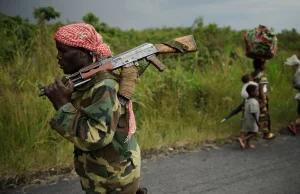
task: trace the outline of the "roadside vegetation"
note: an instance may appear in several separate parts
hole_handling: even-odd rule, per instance
[[[146,29],[140,31],[134,30],[121,30],[103,22],[91,12],[82,17],[85,22],[93,24],[100,33],[115,55],[144,43],[160,43],[190,34],[194,35],[199,50],[195,53],[162,55],[158,57],[167,67],[165,71],[160,73],[153,67],[149,67],[140,79],[133,100],[137,123],[136,137],[142,150],[167,146],[183,145],[189,143],[200,143],[207,140],[218,141],[239,133],[241,120],[241,114],[234,117],[224,123],[219,123],[228,113],[241,103],[240,91],[242,86],[241,76],[252,71],[252,61],[244,56],[243,31],[237,31],[229,27],[220,27],[213,23],[204,24],[201,17],[195,19],[194,23],[189,27],[170,27]],[[62,76],[62,72],[58,67],[56,57],[57,53],[53,36],[56,29],[66,23],[60,22],[50,24],[48,21],[59,17],[59,13],[49,7],[33,10],[38,23],[34,24],[18,16],[12,17],[0,14],[0,68],[1,72],[0,81],[1,85],[0,96],[0,177],[10,177],[46,169],[71,167],[73,162],[72,157],[73,146],[49,128],[49,121],[55,112],[48,100],[38,97],[37,83],[49,84],[56,78]],[[291,81],[294,70],[290,67],[283,66],[285,59],[293,54],[300,56],[300,34],[294,29],[287,29],[277,34],[279,42],[277,56],[267,62],[266,72],[269,80],[270,112],[273,130],[285,126],[296,118],[296,103],[294,99],[295,90],[292,88]]]

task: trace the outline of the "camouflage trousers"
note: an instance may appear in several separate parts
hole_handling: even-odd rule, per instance
[[[123,188],[116,188],[112,190],[107,190],[107,188],[105,193],[100,193],[102,194],[135,194],[137,191],[139,187],[140,182],[140,178],[135,179],[132,183],[131,181],[131,183],[124,186],[121,187]],[[85,189],[86,194],[100,194],[97,192],[96,192],[92,189]]]

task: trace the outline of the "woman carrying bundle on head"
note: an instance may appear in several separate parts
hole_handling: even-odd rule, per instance
[[[252,29],[248,31],[244,34],[244,38],[246,45],[246,56],[253,59],[254,70],[251,74],[254,80],[258,85],[259,89],[259,93],[258,100],[260,108],[259,122],[260,122],[261,131],[264,135],[263,136],[264,139],[273,139],[275,136],[275,134],[270,132],[271,130],[270,122],[269,105],[268,101],[269,101],[267,90],[267,83],[268,85],[267,75],[263,72],[265,68],[265,63],[267,59],[270,59],[276,55],[277,49],[277,38],[274,32],[263,25],[260,25],[256,28]]]
[[[259,123],[260,121],[261,131],[264,135],[263,136],[264,139],[272,139],[275,137],[275,133],[271,133],[270,116],[269,111],[269,105],[268,101],[269,101],[267,90],[267,83],[268,85],[267,75],[263,72],[265,68],[265,60],[259,59],[254,59],[253,62],[254,70],[251,74],[251,75],[254,79],[254,80],[259,86],[259,93],[258,100],[260,108]]]

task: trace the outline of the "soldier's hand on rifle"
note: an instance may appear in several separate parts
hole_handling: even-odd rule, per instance
[[[44,89],[45,94],[52,103],[54,108],[57,110],[64,105],[70,102],[71,98],[74,88],[74,84],[70,81],[69,81],[67,86],[64,85],[60,79],[56,79],[56,81],[48,86],[45,86]]]

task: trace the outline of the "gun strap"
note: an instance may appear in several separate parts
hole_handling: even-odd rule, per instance
[[[166,42],[162,43],[164,44],[178,50],[183,53],[187,52],[189,48],[189,46],[180,42],[176,41],[177,40],[174,40]]]

